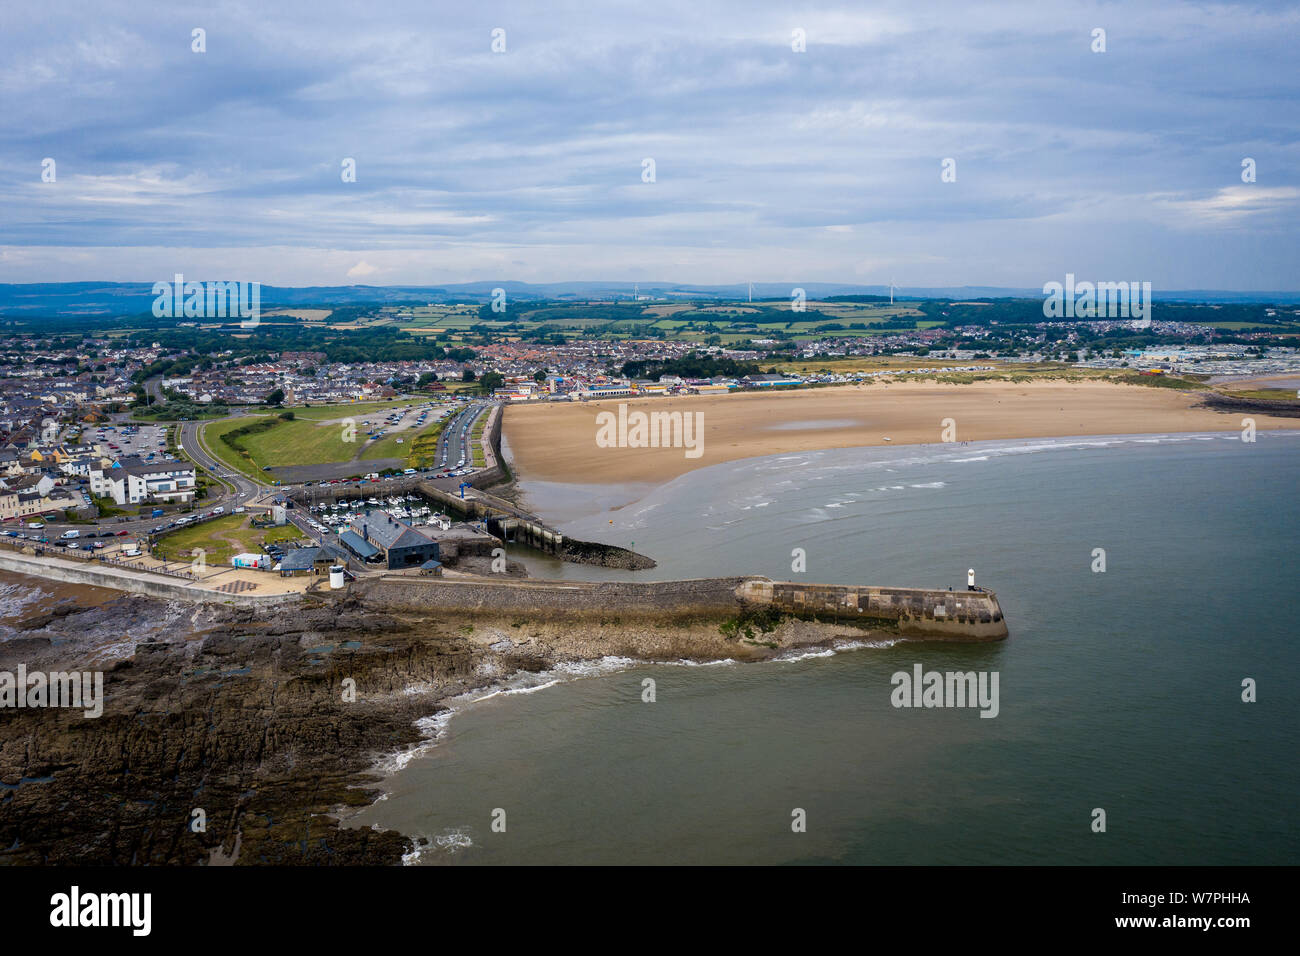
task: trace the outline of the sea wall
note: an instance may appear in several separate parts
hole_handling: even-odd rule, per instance
[[[489,578],[419,578],[403,575],[386,575],[360,582],[356,587],[368,605],[391,610],[434,610],[470,614],[478,613],[525,614],[531,619],[685,619],[713,618],[725,621],[768,611],[893,633],[903,637],[937,640],[984,641],[1006,638],[1008,629],[996,595],[987,591],[951,591],[775,582],[761,577],[710,578],[660,582],[495,581]]]
[[[952,640],[995,640],[1005,638],[1009,632],[996,594],[989,591],[957,591],[776,582],[761,578],[751,578],[739,590],[742,601],[768,606],[786,613],[844,623],[858,621],[867,626],[879,625],[889,629],[896,628],[899,635]]]
[[[0,551],[0,570],[24,574],[62,582],[88,585],[123,591],[166,600],[265,607],[301,603],[301,594],[262,595],[217,592],[145,572],[78,564],[68,561]]]
[[[531,618],[553,619],[567,617],[602,618],[606,619],[636,617],[673,618],[724,617],[737,614],[744,606],[736,590],[745,578],[703,579],[662,582],[601,582],[520,580],[514,579],[497,581],[490,578],[424,578],[395,574],[366,579],[354,586],[367,605],[393,610],[440,610],[464,613],[493,612],[527,615]]]

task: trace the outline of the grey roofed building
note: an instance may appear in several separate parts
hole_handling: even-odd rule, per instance
[[[366,542],[383,550],[389,569],[417,566],[429,559],[438,559],[440,555],[438,542],[383,511],[371,511],[352,522],[351,531],[358,535]]]
[[[321,557],[322,548],[317,547],[304,547],[288,551],[280,561],[280,570],[282,575],[302,571],[312,571],[316,563]]]
[[[364,560],[368,560],[380,554],[380,549],[366,541],[358,534],[350,530],[345,530],[339,534],[340,542],[355,554]]]

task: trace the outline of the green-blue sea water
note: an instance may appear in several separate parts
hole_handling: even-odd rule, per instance
[[[691,473],[622,507],[610,490],[526,484],[529,503],[572,535],[629,545],[660,560],[659,568],[634,575],[529,558],[534,574],[663,578],[752,573],[790,580],[793,549],[806,551],[806,580],[963,588],[968,566],[1000,597],[1012,634],[1004,643],[973,645],[902,642],[757,664],[643,665],[614,661],[507,680],[491,697],[458,703],[451,718],[437,720],[437,741],[385,780],[386,798],[352,818],[352,825],[392,827],[430,841],[412,863],[1291,864],[1300,862],[1300,830],[1294,813],[1300,788],[1300,655],[1296,574],[1300,434],[1261,433],[1255,444],[1221,436],[1160,436],[826,451],[733,462]],[[920,663],[926,670],[998,672],[1000,713],[990,720],[974,709],[904,709],[891,706],[891,675]],[[642,702],[645,678],[655,681],[655,702]],[[1256,702],[1242,701],[1246,679],[1256,682]],[[803,833],[791,826],[799,809],[807,820]]]

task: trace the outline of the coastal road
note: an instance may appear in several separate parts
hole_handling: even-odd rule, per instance
[[[251,509],[269,509],[273,496],[293,489],[291,484],[275,487],[232,469],[213,454],[202,436],[202,427],[214,420],[176,422],[176,445],[199,468],[234,488],[207,499],[197,511],[208,512],[221,505],[228,515],[241,506]],[[475,421],[492,408],[493,402],[474,401],[450,418],[439,437],[436,467],[455,469],[463,456],[472,471],[472,442],[470,435]],[[144,535],[177,516],[169,512],[167,518],[142,518],[123,521],[116,519],[101,519],[95,526],[49,521],[40,533],[54,539],[67,530],[81,530],[84,537],[92,533],[127,531],[134,535]],[[436,479],[426,474],[426,479],[453,493],[466,476]],[[4,527],[31,534],[24,521],[7,523]],[[310,528],[299,525],[301,530],[310,533]]]
[[[309,515],[297,507],[287,510],[286,516],[290,522],[307,538],[311,545],[328,545],[341,554],[344,559],[342,563],[350,572],[357,573],[365,570],[361,563],[354,558],[351,553],[340,541],[337,534],[332,531],[319,532],[309,524]]]
[[[234,487],[234,492],[227,497],[236,504],[249,505],[271,490],[269,486],[259,482],[231,468],[217,458],[208,448],[201,435],[201,431],[206,422],[191,421],[180,423],[177,435],[177,444],[196,464]]]
[[[437,462],[439,468],[449,467],[454,469],[458,467],[456,463],[463,457],[467,465],[472,466],[472,458],[470,432],[476,419],[491,408],[491,402],[474,402],[455,415],[444,428],[439,438]]]

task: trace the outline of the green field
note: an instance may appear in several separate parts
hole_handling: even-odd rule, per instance
[[[389,401],[315,406],[294,406],[290,409],[295,413],[295,419],[318,421],[327,421],[347,417],[358,417],[389,410],[393,408],[416,404],[422,400],[414,398],[404,398]]]
[[[274,415],[230,419],[205,426],[203,438],[208,449],[230,467],[264,481],[263,467],[322,464],[353,461],[365,443],[366,421],[379,422],[374,416],[392,408],[416,403],[410,401],[317,407],[310,409],[292,409],[295,419],[286,422]],[[418,431],[406,428],[394,430],[361,452],[361,461],[388,458],[411,459],[414,443],[437,435],[442,423],[436,423]],[[231,447],[221,437],[240,428],[259,422],[274,423],[267,431],[235,437],[242,452]],[[352,419],[354,441],[345,441],[345,419]]]
[[[1223,394],[1236,398],[1252,399],[1270,401],[1295,401],[1300,395],[1300,390],[1284,388],[1265,388],[1261,389],[1223,389]]]
[[[362,460],[371,460],[383,458],[407,458],[409,466],[417,443],[422,447],[427,446],[431,437],[436,441],[446,420],[434,423],[420,430],[403,429],[401,434],[390,434],[366,448],[361,456]],[[397,444],[398,439],[402,439],[402,444]]]
[[[154,552],[167,561],[189,561],[193,559],[195,549],[202,549],[206,565],[227,564],[234,554],[260,551],[263,544],[299,539],[303,537],[296,527],[289,525],[277,527],[251,528],[248,515],[229,515],[189,527],[178,529],[163,536]]]
[[[361,424],[357,422],[357,433],[353,442],[344,442],[344,425],[340,423],[327,424],[311,420],[282,421],[273,416],[254,418],[248,417],[228,420],[208,425],[204,431],[204,442],[212,453],[237,470],[260,477],[257,473],[265,466],[303,465],[350,461],[356,454],[364,437]],[[236,439],[243,450],[242,454],[222,440],[222,436],[241,427],[260,422],[275,422],[270,429],[260,433],[242,436]]]

